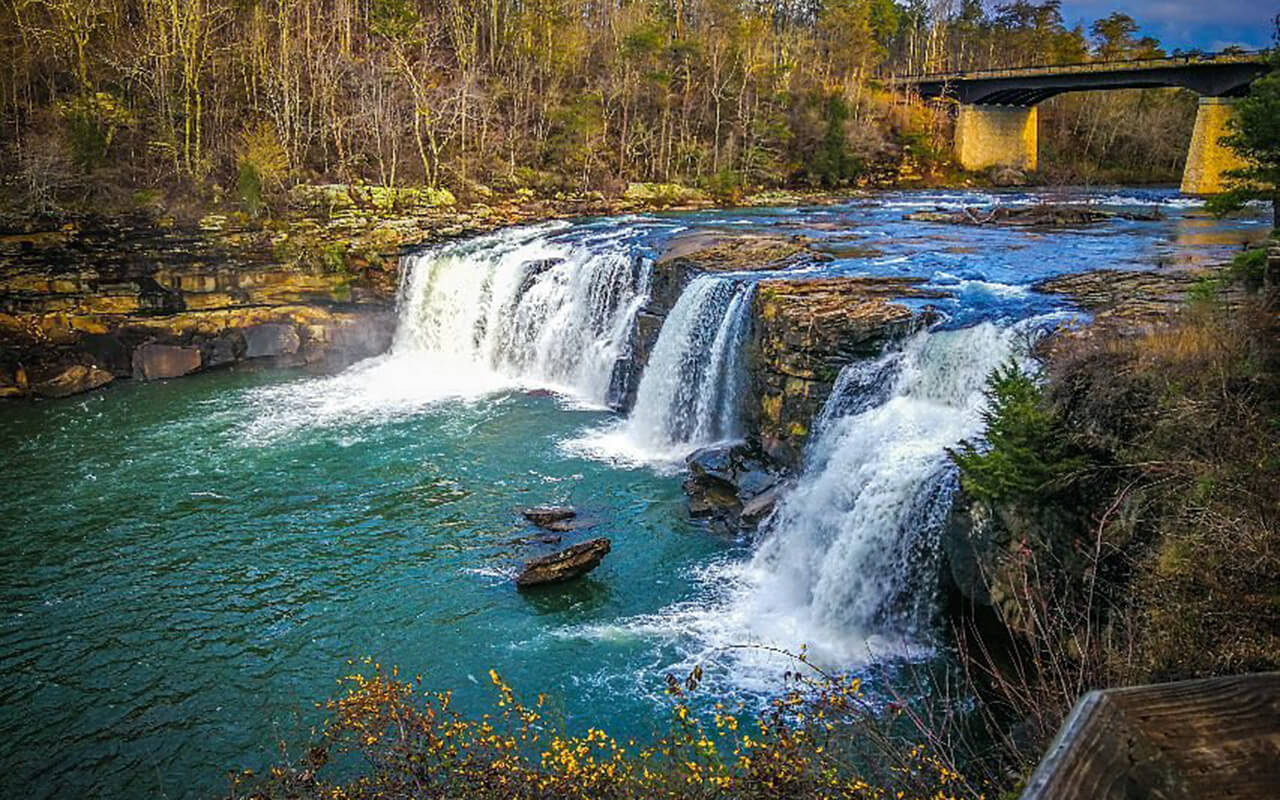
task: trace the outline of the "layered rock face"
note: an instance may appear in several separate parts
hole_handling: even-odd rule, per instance
[[[1034,284],[1033,289],[1042,293],[1068,296],[1077,304],[1094,315],[1096,321],[1134,327],[1162,321],[1186,303],[1189,292],[1204,279],[1213,276],[1214,272],[1203,270],[1172,270],[1161,272],[1103,269],[1057,276]],[[1227,293],[1228,300],[1234,293]]]
[[[242,233],[159,226],[153,220],[115,220],[40,230],[11,228],[0,233],[0,396],[62,396],[96,388],[116,378],[165,379],[245,361],[286,365],[341,365],[386,349],[394,327],[394,280],[380,270],[354,274],[342,266],[315,264],[282,255],[279,240],[264,232]]]
[[[988,210],[970,207],[957,211],[942,209],[915,212],[905,215],[905,220],[963,225],[997,225],[1019,227],[1072,227],[1095,224],[1114,219],[1152,221],[1164,218],[1157,209],[1150,212],[1115,212],[1078,206],[1042,204],[1027,207],[1003,206]]]
[[[878,357],[887,345],[924,327],[933,316],[891,301],[895,298],[940,298],[946,294],[921,288],[922,280],[909,278],[834,278],[793,281],[768,279],[758,284],[753,302],[753,324],[750,358],[751,400],[746,410],[747,429],[757,436],[766,454],[791,468],[799,465],[812,423],[827,400],[841,369],[852,361]]]

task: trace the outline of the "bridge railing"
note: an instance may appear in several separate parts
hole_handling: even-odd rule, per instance
[[[1053,64],[947,72],[922,75],[890,77],[886,80],[892,83],[918,83],[1012,77],[1026,77],[1045,74],[1082,74],[1145,69],[1176,68],[1194,64],[1221,64],[1262,63],[1269,56],[1270,50],[1251,50],[1245,51],[1206,54],[1196,53],[1148,58]]]

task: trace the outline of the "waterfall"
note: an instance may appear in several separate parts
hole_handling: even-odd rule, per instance
[[[968,329],[920,332],[883,357],[848,365],[838,381],[809,448],[803,473],[780,503],[748,560],[727,556],[694,574],[696,596],[656,614],[632,619],[623,626],[633,632],[667,641],[686,656],[687,665],[720,663],[742,687],[772,690],[777,672],[795,665],[768,652],[737,647],[753,643],[793,650],[805,645],[813,662],[838,670],[877,657],[908,653],[929,639],[924,633],[935,601],[937,538],[950,507],[956,476],[945,449],[981,433],[985,382],[990,371],[1013,355],[1024,338],[1021,325],[1005,328],[987,322]]]
[[[750,284],[733,279],[699,276],[685,289],[665,321],[640,382],[635,407],[626,425],[630,437],[655,449],[673,449],[682,445],[693,446],[740,435],[739,414],[743,377],[740,362],[744,335],[749,326]]]
[[[944,449],[981,433],[985,377],[1012,354],[1017,332],[987,322],[968,329],[917,334],[902,347],[885,400],[831,421],[811,446],[804,476],[784,500],[748,566],[751,590],[738,599],[746,605],[740,612],[767,622],[766,637],[790,637],[845,660],[866,658],[869,641],[914,638],[932,603],[934,540],[947,513],[954,475]],[[848,369],[865,377],[866,363]],[[848,402],[837,395],[832,402]]]
[[[400,320],[391,355],[398,358],[412,357],[444,379],[473,373],[492,374],[514,381],[562,389],[595,404],[605,404],[614,371],[624,356],[634,316],[646,298],[648,270],[619,236],[603,236],[572,243],[544,233],[530,236],[530,229],[514,229],[474,240],[448,245],[404,258],[400,303]]]
[[[648,262],[636,256],[635,240],[646,233],[642,223],[603,230],[552,223],[538,226],[511,228],[406,256],[402,259],[398,323],[390,351],[355,365],[337,375],[300,384],[285,384],[257,389],[249,400],[262,410],[242,432],[244,441],[265,443],[300,429],[345,426],[356,420],[386,420],[410,416],[440,401],[476,397],[520,385],[555,389],[596,407],[607,404],[615,372],[625,366],[634,317],[648,296]]]
[[[631,415],[619,424],[591,432],[566,446],[613,460],[657,465],[680,463],[684,456],[703,445],[742,437],[741,410],[746,381],[744,354],[750,323],[750,307],[754,284],[744,279],[702,275],[691,281],[667,316],[643,372]]]

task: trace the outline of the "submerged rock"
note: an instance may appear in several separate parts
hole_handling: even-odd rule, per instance
[[[553,521],[538,526],[546,530],[558,533],[566,533],[578,530],[582,530],[594,527],[598,524],[596,520],[577,518],[572,518]]]
[[[577,514],[577,510],[570,506],[537,506],[524,509],[521,513],[528,521],[540,527],[547,528],[554,524],[573,519]]]
[[[611,541],[607,538],[597,538],[564,549],[555,553],[528,561],[516,579],[516,585],[522,588],[539,585],[567,581],[581,576],[596,568],[611,550]]]
[[[548,544],[557,544],[561,542],[563,537],[558,534],[551,533],[549,534],[539,534],[531,536],[518,537],[508,541],[508,544],[515,545],[525,545],[533,543]]]

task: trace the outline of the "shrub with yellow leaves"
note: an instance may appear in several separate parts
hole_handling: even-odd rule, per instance
[[[728,704],[703,696],[693,705],[704,676],[699,666],[683,679],[668,674],[666,692],[671,704],[670,732],[650,744],[619,740],[597,727],[571,736],[547,712],[545,694],[526,705],[495,670],[488,673],[496,693],[493,712],[469,718],[454,707],[450,692],[424,690],[420,676],[408,681],[370,661],[341,681],[345,693],[321,705],[330,716],[320,739],[302,759],[275,766],[264,777],[245,773],[233,777],[232,798],[426,798],[528,800],[638,800],[649,798],[837,799],[861,800],[979,798],[984,796],[947,761],[924,747],[887,734],[884,712],[865,699],[859,679],[825,674],[800,657],[808,672],[788,672],[778,694],[761,710],[749,713],[741,702]],[[364,766],[356,777],[327,778],[321,770],[337,757],[349,759],[353,753]]]

